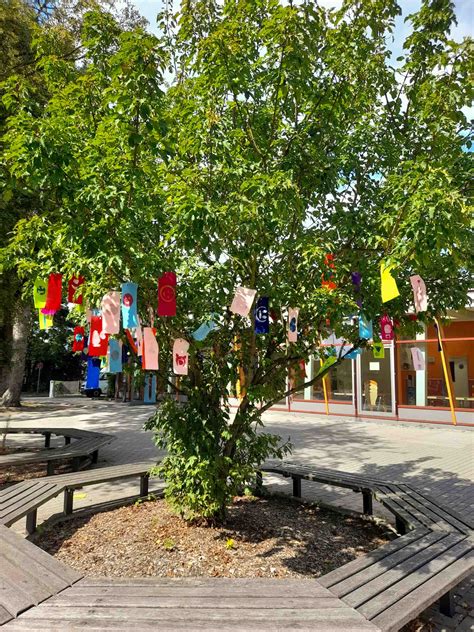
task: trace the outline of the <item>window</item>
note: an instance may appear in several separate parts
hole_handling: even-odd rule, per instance
[[[344,360],[342,363],[332,368],[327,375],[326,381],[328,400],[337,401],[352,402],[352,362],[349,360]],[[312,387],[312,399],[324,401],[324,393],[322,380],[318,380]],[[319,359],[312,359],[314,376],[320,368],[320,363]]]

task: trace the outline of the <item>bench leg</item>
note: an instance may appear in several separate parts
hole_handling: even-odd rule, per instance
[[[50,448],[51,434],[50,432],[46,432],[44,433],[45,441],[45,448]]]
[[[54,475],[54,462],[52,461],[48,461],[47,464],[47,476],[51,476]]]
[[[449,617],[453,617],[455,612],[454,611],[454,604],[452,591],[449,591],[443,595],[439,600],[439,604],[440,612],[444,615]]]
[[[293,483],[293,496],[299,498],[301,498],[301,479],[296,477],[292,477]]]
[[[34,533],[36,529],[37,517],[37,509],[34,509],[34,510],[27,514],[26,521],[26,530],[29,536],[30,535]]]
[[[362,492],[363,500],[363,513],[366,515],[373,515],[373,502],[372,493],[368,491],[364,491]]]
[[[66,489],[64,492],[64,501],[63,510],[65,515],[70,515],[73,511],[73,495],[74,491],[71,489]]]
[[[72,467],[73,471],[77,472],[80,468],[81,462],[81,458],[79,457],[74,457],[72,461]]]
[[[65,445],[70,445],[71,443],[71,438],[70,436],[66,436],[64,437],[65,441]]]
[[[257,470],[256,475],[255,492],[258,497],[262,494],[263,486],[263,479],[262,472]]]
[[[146,496],[148,495],[149,479],[148,473],[140,476],[140,495],[141,497]]]
[[[400,535],[404,535],[406,532],[406,526],[404,522],[397,516],[396,517],[396,530]]]
[[[98,450],[97,450],[92,453],[92,464],[97,464],[98,460],[98,454],[99,454]]]

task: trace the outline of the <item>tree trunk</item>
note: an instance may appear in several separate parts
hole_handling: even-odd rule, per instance
[[[1,399],[1,405],[15,407],[20,405],[20,400],[24,374],[27,345],[30,327],[30,308],[19,301],[17,304],[13,317],[10,364],[7,385]]]

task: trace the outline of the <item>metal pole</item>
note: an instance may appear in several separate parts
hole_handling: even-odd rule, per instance
[[[39,393],[40,385],[41,364],[38,369],[37,387],[36,392]]]

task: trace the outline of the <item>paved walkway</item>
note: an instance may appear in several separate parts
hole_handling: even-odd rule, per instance
[[[381,420],[369,421],[297,413],[269,412],[265,414],[266,430],[279,434],[284,439],[289,437],[294,447],[291,460],[371,475],[384,480],[396,482],[409,482],[419,489],[423,489],[459,511],[474,517],[474,431],[464,427],[434,426]],[[73,398],[66,400],[30,400],[30,407],[17,412],[0,414],[0,425],[10,422],[16,425],[37,425],[84,428],[114,434],[117,440],[100,450],[99,465],[111,465],[139,461],[156,462],[159,454],[151,439],[151,434],[141,428],[153,409],[145,406]],[[459,611],[453,621],[439,615],[435,616],[436,631],[463,632],[474,628],[474,588],[470,582],[464,582],[458,594]],[[76,508],[134,494],[137,490],[137,482],[121,481],[89,487],[86,492],[78,494],[74,504]],[[361,510],[361,496],[352,492],[303,482],[303,496],[350,509]],[[43,507],[38,516],[39,521],[62,509],[62,499],[55,499]],[[265,481],[274,489],[289,490],[289,481],[270,475]],[[24,441],[25,437],[8,436],[9,444]],[[374,510],[383,517],[389,517],[376,502]],[[42,438],[30,437],[29,442],[40,444]],[[24,529],[20,522],[17,529]]]

